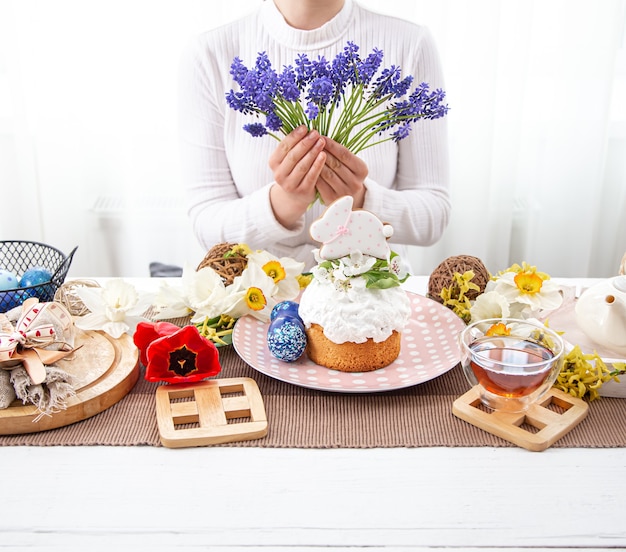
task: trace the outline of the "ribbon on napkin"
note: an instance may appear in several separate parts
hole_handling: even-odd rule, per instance
[[[22,310],[14,327],[5,315],[0,328],[0,369],[11,369],[21,363],[25,368],[34,384],[41,384],[46,378],[45,365],[52,364],[74,352],[72,334],[73,323],[71,316],[64,306],[56,302],[41,303],[35,298],[28,298],[22,305]]]

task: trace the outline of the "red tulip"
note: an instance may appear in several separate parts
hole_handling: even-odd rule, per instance
[[[152,342],[161,337],[172,334],[180,330],[180,327],[168,322],[159,322],[155,323],[149,322],[138,322],[135,333],[133,337],[134,344],[137,346],[140,352],[140,361],[146,367],[148,363],[147,356],[147,348]]]
[[[161,381],[169,383],[182,383],[195,382],[218,374],[221,370],[218,351],[214,344],[209,340],[200,335],[197,327],[193,325],[187,325],[172,334],[160,337],[148,345],[145,379],[149,381]]]

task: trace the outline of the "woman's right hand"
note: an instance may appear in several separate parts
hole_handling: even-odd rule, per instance
[[[270,200],[276,219],[287,228],[293,228],[316,197],[316,184],[324,167],[326,156],[324,151],[325,141],[316,130],[308,132],[304,125],[298,127],[286,136],[281,141],[269,158],[269,165],[274,175],[275,184],[270,191]]]

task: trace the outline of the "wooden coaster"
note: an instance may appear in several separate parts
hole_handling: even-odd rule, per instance
[[[572,429],[586,417],[588,410],[588,404],[583,400],[576,398],[553,387],[541,401],[530,406],[526,412],[518,413],[509,413],[491,410],[482,406],[476,386],[453,402],[453,412],[455,416],[490,433],[531,451],[543,451]]]
[[[162,444],[166,447],[175,448],[210,445],[261,438],[267,434],[268,425],[263,400],[256,382],[250,378],[242,378],[216,379],[187,384],[163,385],[156,389],[156,407],[158,428]]]

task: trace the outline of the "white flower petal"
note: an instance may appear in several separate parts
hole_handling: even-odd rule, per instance
[[[100,313],[92,313],[87,314],[80,317],[75,317],[75,325],[79,328],[86,331],[93,330],[101,330],[105,324],[109,322],[108,318],[104,314]]]
[[[102,300],[101,288],[79,287],[76,288],[76,293],[87,309],[93,313],[104,313],[105,309],[105,305],[103,299]]]
[[[122,322],[107,322],[101,329],[115,339],[117,339],[120,337],[130,329],[126,323]]]
[[[510,317],[509,304],[506,297],[496,291],[490,291],[479,295],[470,309],[471,317],[471,322],[492,318]]]

